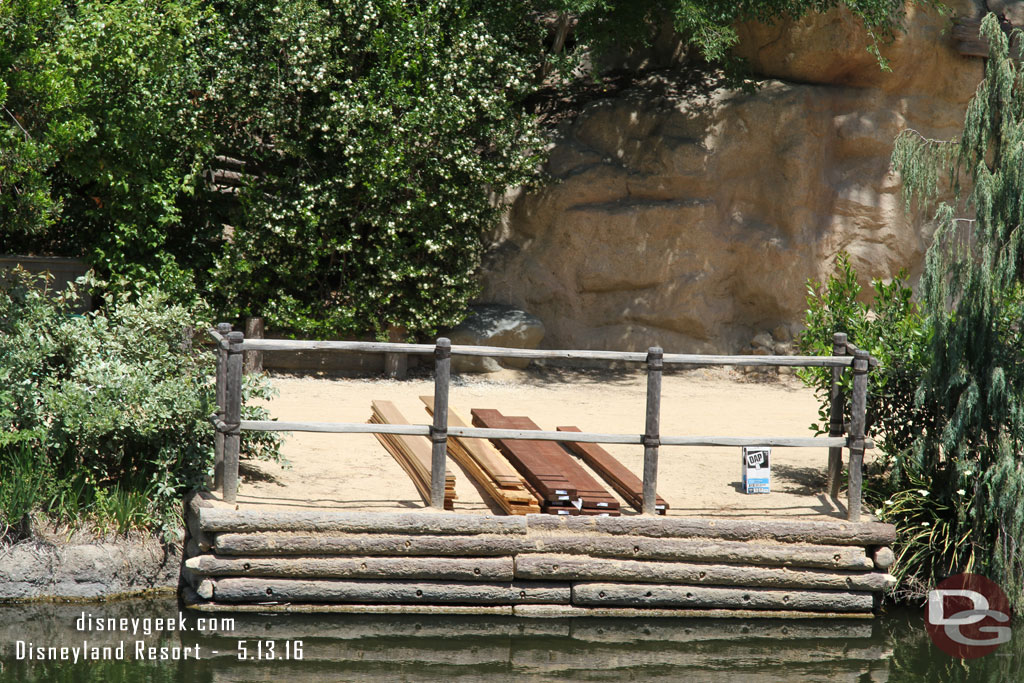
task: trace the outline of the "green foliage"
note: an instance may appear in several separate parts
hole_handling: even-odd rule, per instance
[[[16,525],[34,505],[73,522],[83,513],[120,531],[135,526],[156,526],[168,532],[178,524],[177,510],[183,491],[201,486],[212,465],[213,430],[206,418],[213,412],[212,353],[183,347],[183,330],[196,324],[196,312],[172,302],[154,289],[131,298],[113,298],[103,312],[82,316],[70,314],[76,296],[73,288],[56,296],[43,290],[44,282],[16,270],[0,287],[0,435],[0,454],[19,476],[7,477],[7,466],[0,484],[0,496],[7,525]],[[262,436],[242,441],[246,452],[253,457],[277,458],[278,439]],[[249,406],[247,414],[260,420],[266,414]],[[43,483],[24,492],[25,483],[41,479]],[[249,395],[266,389],[250,387]]]
[[[650,36],[651,28],[666,18],[671,18],[674,28],[709,62],[717,62],[728,58],[729,50],[738,42],[737,23],[754,20],[771,23],[783,18],[797,19],[814,12],[824,12],[843,5],[862,21],[870,42],[865,47],[885,66],[880,47],[892,40],[896,33],[902,30],[907,3],[903,0],[621,0],[553,0],[539,5],[579,17],[577,33],[581,43],[601,47],[629,45]],[[917,0],[915,4],[945,11],[944,6],[935,0]]]
[[[735,22],[749,18],[767,20],[835,8],[840,0],[700,1],[432,0],[415,4],[396,0],[188,0],[80,2],[53,0],[13,0],[0,4],[0,230],[6,251],[83,256],[119,291],[149,283],[185,301],[198,297],[215,303],[218,318],[262,314],[271,325],[309,335],[381,333],[390,325],[402,325],[413,335],[456,323],[474,292],[482,234],[498,217],[498,199],[507,188],[533,180],[544,148],[525,102],[540,84],[552,59],[538,15],[570,13],[579,21],[562,60],[563,74],[594,44],[627,44],[644,38],[668,15],[707,59],[722,59],[736,39]],[[892,0],[848,0],[844,4],[864,20],[876,42],[899,28],[903,3]],[[245,162],[239,203],[204,183],[202,169],[218,166],[217,154]]]
[[[516,105],[532,88],[532,61],[525,49],[539,35],[519,1],[479,3],[462,0],[410,4],[401,0],[327,2],[246,0],[226,3],[219,9],[231,39],[221,45],[215,61],[223,68],[208,94],[227,135],[223,147],[254,166],[241,195],[242,211],[231,239],[218,254],[212,287],[227,300],[229,317],[260,313],[272,325],[318,335],[386,330],[389,324],[401,325],[414,334],[457,323],[476,288],[473,272],[478,265],[482,232],[499,214],[487,191],[497,194],[532,177],[540,144],[533,121]]]
[[[1017,609],[1024,605],[1024,507],[1020,504],[1024,490],[1024,373],[1021,353],[1024,343],[1020,322],[1024,314],[1022,290],[1024,251],[1020,236],[1024,205],[1024,72],[1009,52],[1008,39],[992,14],[984,19],[981,30],[991,46],[984,79],[970,103],[960,139],[944,143],[922,143],[917,133],[907,132],[898,137],[893,163],[904,178],[907,197],[928,204],[938,195],[937,179],[950,177],[954,200],[940,204],[936,214],[939,224],[922,279],[923,310],[932,333],[929,353],[932,361],[917,390],[917,402],[935,410],[936,423],[920,431],[908,464],[930,483],[930,495],[950,505],[965,480],[973,504],[967,517],[956,520],[954,534],[975,547],[977,569],[1003,585]],[[975,215],[969,220],[956,217],[967,211]]]
[[[867,434],[875,439],[884,457],[879,466],[899,462],[899,456],[910,448],[921,427],[933,419],[926,408],[915,404],[914,395],[921,376],[927,367],[928,331],[912,299],[912,291],[906,284],[906,274],[901,272],[889,284],[877,279],[871,283],[875,293],[869,303],[859,301],[862,289],[847,254],[841,253],[836,258],[836,272],[823,283],[808,281],[806,328],[797,339],[800,353],[810,355],[831,355],[833,333],[847,333],[849,343],[867,351],[880,362],[868,375],[867,412]],[[819,421],[810,427],[821,435],[829,432],[831,372],[828,368],[806,368],[797,373],[807,385],[813,387],[820,404]],[[852,373],[844,373],[843,384],[847,397],[852,393]],[[851,405],[847,400],[844,420],[849,422]]]
[[[877,518],[895,525],[897,530],[896,559],[892,572],[898,581],[896,592],[911,598],[924,595],[943,579],[958,572],[974,572],[976,561],[976,549],[970,541],[968,528],[965,524],[969,517],[974,503],[972,473],[968,471],[961,476],[954,496],[933,496],[930,490],[946,488],[915,474],[905,476],[899,487],[881,477],[880,483],[891,491],[889,497],[876,503],[880,506],[875,510]]]
[[[6,252],[82,256],[112,279],[113,285],[158,284],[172,295],[193,297],[193,277],[209,265],[211,239],[219,233],[201,217],[202,203],[195,197],[202,165],[212,154],[212,133],[196,102],[210,74],[200,49],[214,38],[211,12],[198,0],[152,3],[130,1],[63,3],[52,0],[17,0],[0,8],[0,104],[6,95],[0,134],[0,227]]]

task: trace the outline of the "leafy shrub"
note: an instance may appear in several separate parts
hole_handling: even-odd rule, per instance
[[[183,331],[196,323],[196,311],[170,302],[164,294],[151,289],[131,299],[122,295],[111,300],[103,311],[82,316],[70,313],[76,296],[74,288],[54,296],[44,290],[44,281],[16,270],[0,287],[0,434],[6,435],[0,446],[8,462],[21,457],[12,447],[29,445],[38,458],[37,469],[47,480],[32,503],[72,521],[81,514],[90,514],[122,531],[133,526],[154,526],[170,532],[178,523],[177,506],[184,491],[201,486],[212,464],[213,431],[207,417],[214,411],[213,354],[183,345]],[[242,444],[248,456],[278,458],[276,436],[246,437]],[[16,484],[5,475],[0,485],[0,500],[17,500]],[[17,524],[27,505],[6,505],[7,524]],[[266,387],[249,385],[248,395],[266,392]],[[265,413],[247,405],[247,415],[263,417]],[[21,460],[23,473],[34,469]]]
[[[888,284],[879,280],[872,281],[874,293],[868,304],[860,301],[862,289],[848,255],[842,252],[836,258],[836,272],[823,283],[808,281],[806,328],[799,336],[797,342],[800,353],[811,355],[831,355],[833,333],[846,333],[850,343],[871,353],[880,363],[868,373],[866,432],[877,441],[886,465],[896,463],[899,455],[910,448],[917,433],[934,419],[925,408],[915,403],[915,391],[927,364],[928,330],[912,299],[912,291],[905,283],[906,275],[902,272]],[[808,368],[797,371],[802,380],[813,389],[820,402],[819,421],[811,427],[820,435],[829,430],[831,371],[826,368]],[[852,373],[845,372],[843,378],[847,399],[844,421],[850,422]]]

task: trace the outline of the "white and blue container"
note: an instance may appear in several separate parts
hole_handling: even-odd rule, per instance
[[[741,485],[744,492],[748,494],[757,493],[770,493],[770,463],[771,451],[770,447],[742,447],[742,474]]]

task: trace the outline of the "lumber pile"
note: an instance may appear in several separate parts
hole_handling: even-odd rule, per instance
[[[598,444],[573,442],[565,442],[564,446],[577,456],[607,482],[624,500],[638,511],[642,511],[643,499],[643,481]],[[658,514],[664,515],[669,507],[668,503],[658,495],[655,507]],[[555,430],[566,432],[580,432],[580,428],[573,426],[559,426]]]
[[[507,515],[522,515],[542,512],[537,497],[528,490],[523,480],[516,471],[500,453],[486,439],[474,439],[449,436],[447,444],[448,453]],[[455,410],[449,407],[447,424],[451,426],[465,427],[469,425]],[[421,395],[420,400],[424,403],[428,413],[433,415],[433,397]]]
[[[549,441],[530,441],[511,439],[492,440],[536,493],[544,513],[560,515],[602,515],[619,516],[621,503],[571,458],[559,444]],[[536,423],[524,416],[504,416],[499,411],[490,409],[473,409],[472,413],[474,425],[486,428],[522,430],[540,430]]]
[[[419,436],[384,434],[375,434],[377,439],[407,473],[425,502],[430,504],[432,448],[430,440],[425,437]],[[375,424],[411,424],[391,401],[372,401],[372,415],[369,422]],[[455,480],[453,474],[446,472],[445,479],[444,510],[454,510],[455,490]]]

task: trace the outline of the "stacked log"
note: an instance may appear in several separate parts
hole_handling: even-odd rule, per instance
[[[541,509],[547,514],[574,516],[579,515],[616,516],[620,514],[620,502],[607,492],[599,483],[574,461],[565,450],[555,442],[508,439],[495,439],[494,443],[543,500]],[[540,430],[536,423],[524,416],[504,416],[499,411],[490,409],[472,409],[473,421],[476,426],[495,429]]]
[[[448,436],[447,452],[504,512],[511,515],[522,515],[541,512],[537,497],[529,491],[524,481],[510,464],[487,440]],[[470,426],[454,409],[449,407],[448,418],[448,425],[461,427]],[[425,404],[427,412],[433,416],[433,398],[428,396],[420,396],[421,401]]]
[[[212,543],[207,553],[190,543],[185,576],[191,587],[186,599],[198,607],[331,611],[496,610],[527,616],[779,616],[870,615],[879,595],[895,583],[884,567],[895,532],[891,525],[638,517],[628,518],[460,515],[436,512],[388,513],[268,511],[260,514],[217,507],[189,506],[189,525]]]
[[[642,511],[643,503],[643,481],[598,444],[574,442],[565,442],[563,445],[576,455],[600,476],[629,504],[638,511]],[[655,508],[658,514],[665,515],[670,506],[662,497],[657,496]],[[555,430],[567,432],[580,432],[580,428],[573,426],[559,426]]]
[[[385,434],[374,434],[378,440],[408,474],[426,504],[430,505],[432,452],[430,440],[425,437],[419,436]],[[368,422],[376,424],[410,424],[393,403],[389,401],[372,401],[373,414]],[[454,474],[445,472],[444,510],[452,510],[456,499]]]

